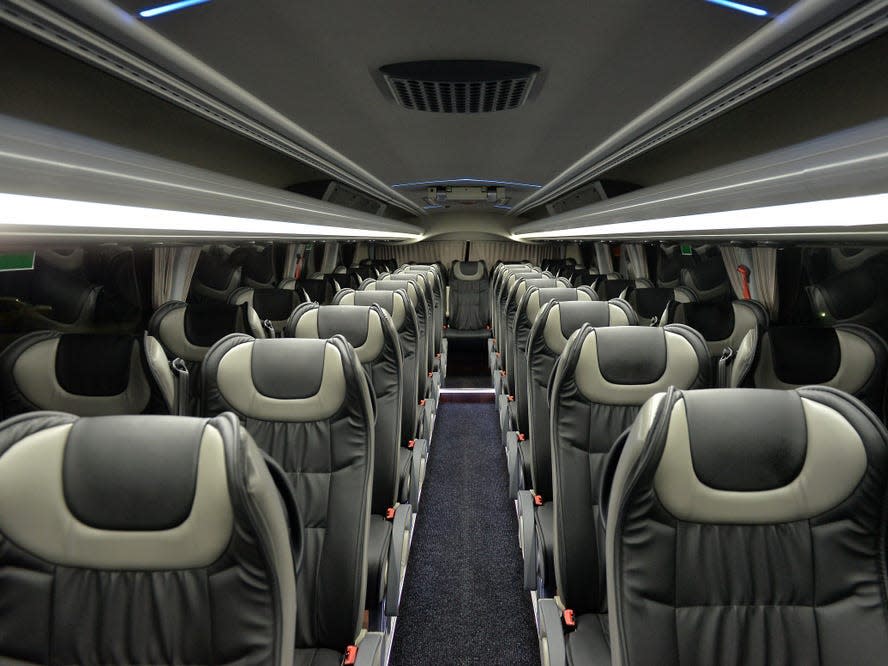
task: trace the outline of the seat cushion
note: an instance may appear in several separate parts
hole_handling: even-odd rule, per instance
[[[365,608],[374,608],[381,602],[384,593],[385,577],[384,576],[391,536],[391,523],[382,516],[375,514],[370,514],[369,537],[367,552],[368,575],[367,580],[367,591]]]
[[[608,666],[611,662],[608,631],[608,614],[596,614],[590,613],[576,617],[577,629],[565,636],[567,665],[583,665]]]
[[[343,654],[327,649],[296,649],[294,652],[294,666],[341,666]]]
[[[554,568],[554,504],[550,501],[536,508],[535,515],[535,520],[538,548],[538,557],[542,558],[540,562],[544,589],[553,594],[556,586]]]

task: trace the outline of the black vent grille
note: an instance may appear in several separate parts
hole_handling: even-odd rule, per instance
[[[394,98],[402,107],[412,110],[440,113],[485,113],[514,109],[525,103],[531,91],[539,69],[532,65],[486,61],[425,61],[390,65],[380,69]]]

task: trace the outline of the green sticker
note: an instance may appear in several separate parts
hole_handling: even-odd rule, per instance
[[[0,271],[33,270],[35,261],[35,252],[25,252],[21,253],[0,253]]]
[[[680,248],[682,256],[693,256],[693,251],[692,246],[688,244],[681,244]]]

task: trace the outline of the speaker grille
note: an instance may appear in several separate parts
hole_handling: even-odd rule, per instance
[[[423,61],[390,65],[380,69],[396,102],[405,109],[438,113],[486,113],[514,109],[525,104],[540,68],[532,65],[491,61]]]

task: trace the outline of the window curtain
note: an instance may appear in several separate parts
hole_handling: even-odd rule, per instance
[[[412,262],[424,264],[441,261],[448,269],[453,261],[463,261],[466,241],[426,241],[417,243],[400,245],[380,244],[376,245],[377,257],[381,259],[393,259],[400,264]],[[512,262],[527,260],[538,265],[543,259],[557,257],[560,251],[557,247],[545,244],[536,245],[519,243],[510,241],[470,241],[469,261],[484,260],[490,269],[497,261]]]
[[[645,249],[642,244],[623,244],[621,250],[621,256],[624,260],[626,277],[630,279],[646,279],[650,278]]]
[[[609,245],[603,242],[595,242],[594,244],[596,263],[596,267],[600,275],[605,275],[614,272],[613,261]]]
[[[187,297],[192,279],[201,251],[201,247],[158,247],[153,250],[152,304],[155,309],[167,302],[173,300],[184,301]]]
[[[324,245],[324,251],[321,263],[320,272],[331,275],[338,264],[339,252],[339,241],[327,241]]]

